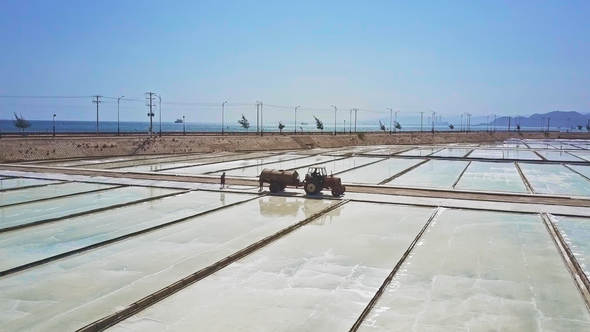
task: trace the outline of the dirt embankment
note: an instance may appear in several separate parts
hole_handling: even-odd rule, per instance
[[[266,135],[262,137],[258,136],[171,136],[157,137],[135,136],[113,137],[81,137],[71,136],[45,137],[6,137],[0,138],[0,160],[5,162],[31,160],[100,156],[133,155],[225,151],[244,151],[298,149],[306,149],[318,147],[338,147],[358,145],[417,144],[483,142],[501,141],[511,137],[516,138],[590,138],[590,133],[563,133],[553,132],[546,135],[541,132],[528,132],[524,133],[508,132],[435,133],[418,133],[380,134],[370,133],[349,135],[345,134],[333,136],[329,135]]]

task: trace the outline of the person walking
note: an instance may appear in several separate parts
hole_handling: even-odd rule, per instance
[[[225,187],[226,173],[224,172],[223,172],[220,179],[220,189],[226,188]]]

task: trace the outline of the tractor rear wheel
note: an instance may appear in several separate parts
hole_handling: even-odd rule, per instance
[[[344,191],[342,187],[333,187],[331,191],[333,196],[336,197],[338,197],[342,195]]]
[[[304,188],[305,192],[309,195],[313,195],[317,194],[321,191],[321,187],[318,183],[309,181],[311,182],[306,182]]]

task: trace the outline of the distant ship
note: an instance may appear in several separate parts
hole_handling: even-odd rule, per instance
[[[176,119],[174,123],[183,123],[183,120],[181,119],[177,119],[177,121]]]
[[[308,123],[306,122],[301,122],[301,125],[308,125]]]

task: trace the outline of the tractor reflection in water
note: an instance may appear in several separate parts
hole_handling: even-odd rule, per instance
[[[295,186],[296,188],[303,185],[305,192],[309,195],[317,195],[324,189],[329,189],[334,197],[341,196],[345,191],[345,186],[343,186],[340,178],[332,175],[328,176],[325,167],[309,167],[308,171],[303,182],[299,181],[299,175],[296,171],[292,171],[268,169],[263,169],[259,177],[260,188],[262,189],[264,183],[268,183],[270,192],[273,193],[277,193],[282,191],[288,186]]]
[[[318,211],[318,202],[321,206],[320,210],[326,209],[337,202],[333,200],[324,200],[310,199],[304,199],[300,197],[270,196],[266,196],[258,199],[260,214],[267,217],[279,217],[288,216],[297,217],[301,212],[303,216],[307,217],[312,215]],[[339,208],[335,213],[339,214],[340,210]]]

